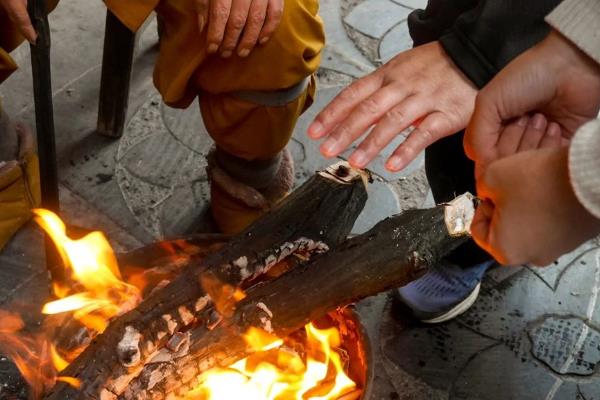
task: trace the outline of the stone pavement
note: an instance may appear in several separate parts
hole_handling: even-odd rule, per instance
[[[374,399],[382,399],[599,399],[597,364],[600,360],[600,321],[596,305],[600,282],[599,250],[593,242],[547,268],[496,269],[486,277],[480,299],[468,313],[453,322],[436,327],[421,326],[404,315],[396,316],[385,294],[361,302],[358,307],[368,325],[377,355]],[[63,1],[50,18],[53,38],[53,78],[63,217],[71,224],[105,231],[118,250],[132,249],[148,242],[206,228],[207,181],[204,156],[212,145],[203,127],[196,103],[187,110],[175,110],[163,105],[150,80],[156,52],[156,25],[151,23],[138,40],[133,74],[127,127],[122,139],[112,140],[94,135],[104,24],[104,7],[100,1],[80,0],[76,2]],[[316,103],[299,122],[290,148],[297,164],[298,183],[329,163],[318,155],[318,143],[308,140],[304,132],[311,118],[346,84],[371,71],[411,45],[405,20],[412,9],[424,7],[426,0],[322,0],[321,7],[328,42],[318,76],[320,88]],[[43,269],[40,237],[30,229],[20,233],[0,256],[0,308],[39,304],[46,295],[47,279]],[[401,173],[393,175],[383,170],[381,156],[372,167],[378,179],[370,189],[369,204],[353,230],[361,233],[378,221],[405,208],[423,206],[427,192],[422,156]],[[12,54],[23,68],[0,87],[0,95],[9,114],[34,125],[28,47],[23,45]],[[10,365],[0,358],[0,377]],[[394,150],[397,140],[385,152]],[[39,316],[32,312],[32,322]]]

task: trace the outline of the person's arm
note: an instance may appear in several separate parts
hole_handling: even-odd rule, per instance
[[[456,21],[460,15],[475,8],[480,0],[429,0],[425,9],[418,9],[414,11],[408,16],[407,23],[414,47],[438,40]]]
[[[546,17],[546,22],[560,33],[567,38],[581,50],[598,63],[600,63],[600,2],[597,0],[565,0]]]

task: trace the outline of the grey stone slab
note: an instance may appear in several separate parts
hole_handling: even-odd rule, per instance
[[[374,66],[370,62],[358,49],[346,33],[342,20],[340,0],[329,0],[320,3],[320,9],[319,13],[324,22],[326,37],[326,46],[322,60],[322,67],[345,73],[357,77],[361,76],[373,70]]]
[[[425,9],[427,5],[427,0],[391,0],[398,4],[408,8],[415,9]]]
[[[572,393],[600,393],[600,379],[595,372],[600,358],[597,307],[600,284],[600,247],[587,244],[542,270],[554,269],[558,271],[556,280],[550,284],[532,269],[522,268],[513,274],[488,274],[484,280],[479,298],[468,311],[451,322],[434,327],[423,326],[401,311],[395,315],[385,313],[381,338],[386,345],[383,351],[390,364],[387,368],[398,368],[415,380],[445,392],[448,399],[494,400],[499,399],[569,399]],[[573,381],[572,376],[579,376],[582,381]]]
[[[380,43],[379,50],[379,56],[382,62],[385,63],[392,59],[396,55],[412,48],[412,44],[413,42],[410,36],[407,23],[404,21],[399,23],[386,33]]]
[[[399,5],[389,0],[366,0],[355,7],[343,21],[353,28],[364,34],[377,39],[382,38],[385,33],[398,23],[406,19],[411,10],[405,7]]]

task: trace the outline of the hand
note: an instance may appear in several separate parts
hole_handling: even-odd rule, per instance
[[[575,248],[580,244],[600,233],[600,221],[592,216],[578,201],[569,182],[568,163],[568,148],[563,147],[528,151],[495,161],[489,165],[477,182],[477,195],[484,200],[477,210],[471,228],[471,232],[476,242],[503,264],[514,264],[532,263],[538,265],[547,265],[563,254]]]
[[[27,0],[0,0],[0,8],[4,9],[8,17],[18,30],[31,44],[35,44],[37,37],[37,35],[29,17],[27,6]]]
[[[209,54],[220,52],[222,57],[228,58],[237,50],[238,57],[246,57],[259,44],[263,44],[268,41],[279,25],[283,14],[284,0],[195,0],[196,11],[198,12],[198,21],[200,32],[207,28],[207,48]]]
[[[476,87],[466,78],[449,57],[437,41],[401,53],[376,71],[358,80],[342,91],[316,118],[308,129],[308,135],[314,139],[327,137],[320,150],[325,157],[334,157],[341,153],[370,128],[375,126],[348,160],[356,168],[363,168],[398,135],[411,125],[416,126],[403,143],[398,147],[387,161],[386,168],[391,171],[398,171],[405,167],[426,147],[441,138],[459,131],[465,127],[472,112],[477,91]]]
[[[501,151],[498,147],[499,138],[503,136],[506,124],[514,118],[535,111],[544,114],[548,120],[558,123],[563,137],[571,138],[577,128],[587,121],[596,117],[600,106],[600,67],[561,35],[557,33],[552,33],[538,45],[519,56],[497,75],[478,95],[474,111],[465,136],[465,149],[468,156],[482,166],[499,158]]]
[[[520,152],[543,148],[555,148],[568,145],[569,141],[561,136],[561,130],[560,125],[554,122],[548,122],[546,118],[543,114],[536,114],[530,117],[526,115],[519,118],[503,126],[502,132],[499,136],[496,145],[496,153],[497,159],[507,157]]]

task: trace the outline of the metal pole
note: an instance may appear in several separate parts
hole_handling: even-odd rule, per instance
[[[30,45],[33,82],[36,125],[41,184],[42,206],[56,213],[60,211],[59,202],[58,175],[53,114],[50,56],[50,47],[51,43],[46,0],[29,0],[28,5],[28,10],[33,25],[38,35],[36,45]],[[54,246],[50,239],[46,236],[46,264],[54,280],[64,280],[64,271],[61,265],[60,259]]]

